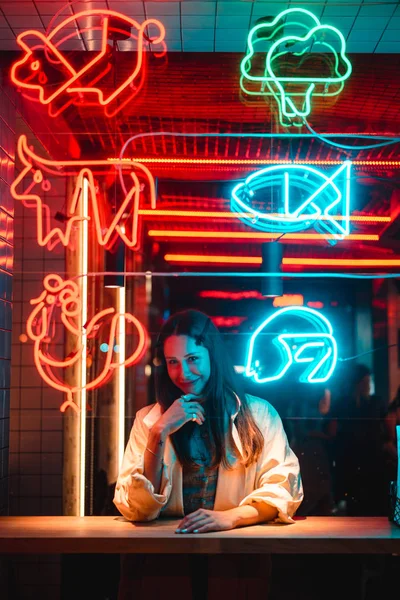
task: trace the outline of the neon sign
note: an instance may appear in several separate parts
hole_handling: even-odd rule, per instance
[[[346,45],[345,38],[339,30],[329,25],[322,25],[316,16],[308,10],[297,8],[291,8],[283,11],[271,21],[258,24],[249,31],[247,43],[247,52],[241,63],[241,71],[240,86],[244,93],[251,95],[273,96],[278,104],[280,121],[283,126],[301,126],[311,111],[311,98],[335,96],[341,92],[352,71],[352,66],[346,55]]]
[[[318,231],[325,234],[329,242],[334,244],[349,234],[350,228],[350,185],[351,161],[346,161],[329,176],[313,167],[306,165],[274,165],[251,174],[243,183],[236,185],[232,192],[231,201],[231,210],[240,213],[239,219],[252,228],[263,231],[291,233],[314,226]]]
[[[18,34],[17,43],[26,54],[11,66],[11,80],[29,99],[48,106],[50,115],[56,117],[71,104],[103,105],[107,117],[112,117],[137,95],[144,83],[146,53],[143,48],[147,41],[162,47],[165,54],[165,29],[162,23],[155,19],[148,19],[141,24],[125,15],[112,10],[89,9],[68,17],[56,26],[48,35],[33,29]],[[108,42],[117,39],[129,39],[135,49],[136,63],[127,77],[120,84],[115,84],[115,78],[112,72],[111,48]],[[90,53],[93,57],[84,65],[74,66],[68,53],[63,46],[71,40],[80,40],[88,37],[88,32],[101,40],[101,49]],[[157,31],[157,36],[150,40],[145,33],[149,27]]]
[[[18,156],[24,167],[11,186],[11,193],[14,199],[22,201],[26,207],[34,209],[36,213],[37,241],[40,246],[47,246],[51,251],[59,242],[65,246],[69,245],[74,227],[83,219],[78,215],[84,178],[88,181],[88,194],[91,207],[91,215],[87,219],[92,223],[99,245],[109,247],[113,246],[116,236],[120,237],[129,248],[136,249],[139,243],[138,226],[138,218],[139,202],[143,193],[143,183],[147,185],[151,207],[154,209],[156,205],[156,196],[154,179],[148,168],[141,164],[133,161],[123,165],[124,172],[128,169],[127,178],[130,182],[130,188],[126,196],[118,179],[119,172],[118,165],[105,160],[59,161],[49,160],[36,155],[28,146],[26,136],[22,134],[18,140],[17,149]],[[73,177],[74,189],[69,202],[64,229],[51,227],[49,207],[42,200],[43,192],[50,190],[51,185],[45,174],[50,177]],[[121,191],[121,201],[114,214],[107,207],[107,189],[113,195],[116,189]]]
[[[319,312],[310,308],[297,306],[282,308],[263,321],[251,336],[246,360],[245,375],[258,383],[267,383],[281,379],[294,364],[305,365],[299,377],[300,382],[315,383],[321,383],[326,381],[331,377],[337,362],[337,346],[332,327],[328,319]],[[278,360],[273,363],[274,347],[278,352]]]
[[[29,301],[34,308],[28,318],[26,328],[28,337],[34,342],[34,361],[39,374],[47,384],[57,390],[65,393],[67,398],[60,408],[63,413],[69,406],[78,413],[80,409],[76,400],[82,390],[82,386],[69,384],[65,379],[66,368],[78,365],[83,360],[83,349],[87,345],[82,343],[82,339],[93,340],[101,335],[106,335],[108,349],[102,353],[102,370],[90,381],[86,381],[84,388],[87,391],[97,388],[106,383],[116,370],[136,364],[142,357],[147,347],[148,338],[145,328],[131,313],[118,313],[114,307],[102,310],[80,327],[82,306],[78,286],[73,280],[63,280],[58,274],[49,274],[43,280],[44,291],[36,298]],[[61,323],[76,341],[73,351],[64,359],[59,359],[50,352],[55,325],[53,313],[56,308],[61,311]],[[125,327],[125,323],[131,323],[136,331],[138,338],[136,348],[131,355],[120,362],[118,358],[118,348],[113,341],[119,338],[119,330],[121,326]]]

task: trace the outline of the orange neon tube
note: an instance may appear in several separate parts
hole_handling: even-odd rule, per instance
[[[236,219],[242,217],[250,217],[254,215],[251,213],[245,213],[225,211],[207,211],[164,209],[157,209],[153,210],[143,209],[139,209],[138,214],[141,216],[147,216],[156,217],[160,216],[171,217],[182,217],[204,219],[222,218],[225,219]],[[391,222],[391,216],[359,215],[352,215],[348,217],[342,215],[338,215],[334,217],[337,221],[347,219],[354,222],[381,223]],[[326,220],[327,218],[321,215],[312,218],[318,220]],[[284,217],[284,214],[275,213],[271,213],[271,216],[278,217]],[[309,219],[309,216],[304,215],[304,220]],[[300,215],[298,218],[302,218]]]
[[[50,274],[45,277],[43,283],[45,289],[40,296],[29,301],[35,307],[28,318],[26,328],[28,337],[34,342],[34,360],[36,368],[43,379],[48,385],[66,394],[67,398],[60,409],[63,413],[69,406],[79,413],[79,407],[74,398],[74,394],[79,394],[83,387],[77,385],[70,385],[54,372],[50,367],[66,368],[82,360],[82,354],[81,333],[73,319],[78,319],[82,308],[77,284],[71,280],[64,281],[58,274]],[[130,312],[121,314],[112,307],[101,311],[92,317],[85,326],[87,338],[94,337],[107,318],[111,318],[108,348],[106,353],[103,367],[100,373],[84,386],[86,390],[91,390],[104,384],[116,369],[133,365],[140,360],[146,350],[148,339],[146,331],[142,324]],[[75,349],[70,356],[63,360],[55,358],[48,352],[47,348],[51,340],[49,335],[53,310],[56,305],[61,311],[61,320],[64,325],[77,340]],[[114,340],[118,337],[120,318],[134,325],[139,337],[135,351],[121,362],[113,359]]]
[[[144,163],[164,164],[193,164],[216,165],[264,165],[275,164],[282,165],[286,164],[317,165],[339,165],[343,164],[343,160],[294,160],[272,159],[232,159],[180,158],[166,158],[144,157],[135,157],[136,161]],[[400,166],[400,160],[377,160],[373,161],[363,160],[352,160],[352,165],[367,166],[381,166],[396,167]],[[118,158],[108,158],[110,162],[121,160]],[[131,159],[125,157],[124,161],[129,162]]]
[[[149,230],[148,234],[150,237],[165,238],[179,238],[212,239],[217,242],[221,239],[228,239],[232,241],[241,239],[260,240],[276,239],[281,237],[283,233],[266,233],[227,231],[222,232],[218,231],[197,231]],[[282,240],[309,240],[336,239],[336,236],[331,234],[285,233]],[[379,241],[379,235],[375,234],[349,234],[343,239],[348,240]]]
[[[17,154],[24,167],[12,184],[10,190],[14,199],[22,201],[26,207],[31,203],[36,210],[37,240],[40,246],[50,245],[54,247],[58,241],[65,246],[69,245],[73,228],[82,218],[78,214],[78,204],[81,200],[81,193],[84,179],[88,180],[88,194],[92,209],[93,217],[87,217],[93,221],[98,243],[102,246],[107,246],[113,240],[113,236],[118,235],[130,249],[136,249],[138,245],[138,212],[141,195],[141,185],[138,175],[133,170],[129,174],[132,181],[132,186],[128,192],[110,223],[105,223],[101,220],[96,180],[103,180],[110,175],[110,162],[106,160],[58,161],[46,159],[35,154],[28,145],[26,135],[20,135],[17,146]],[[49,230],[49,216],[41,197],[40,191],[36,192],[36,187],[44,181],[44,174],[48,170],[55,176],[71,176],[76,178],[76,184],[68,209],[68,219],[64,230],[58,227]],[[150,202],[153,209],[156,205],[156,195],[154,179],[148,168],[141,164],[132,162],[131,166],[144,178],[149,187]],[[128,218],[132,219],[132,235],[127,235],[125,225]],[[23,184],[30,176],[30,184],[25,190]],[[17,188],[21,185],[21,191]]]
[[[400,259],[344,259],[292,258],[288,257],[282,259],[282,265],[291,266],[340,267],[400,267]],[[261,257],[239,256],[229,256],[173,254],[165,254],[164,259],[168,262],[204,263],[225,264],[236,264],[261,265],[262,261]]]

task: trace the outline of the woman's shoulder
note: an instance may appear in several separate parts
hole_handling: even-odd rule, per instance
[[[264,399],[250,394],[246,394],[246,400],[249,407],[254,417],[262,419],[275,421],[280,418],[277,411],[268,401]]]

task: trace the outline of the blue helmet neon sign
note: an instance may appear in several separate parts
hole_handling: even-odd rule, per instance
[[[282,308],[263,321],[251,336],[247,356],[244,375],[259,383],[266,383],[279,380],[296,364],[304,367],[299,377],[300,382],[315,383],[322,383],[327,381],[331,376],[336,366],[338,354],[336,341],[333,335],[333,329],[328,319],[316,310],[305,307],[294,306]],[[278,362],[271,366],[272,348],[278,349]]]
[[[231,197],[231,211],[239,213],[239,218],[247,225],[255,229],[263,231],[289,233],[307,229],[313,226],[322,233],[329,234],[328,241],[333,244],[342,239],[350,233],[350,187],[351,161],[345,161],[332,173],[328,175],[312,166],[295,164],[275,165],[260,170],[252,174],[243,182],[234,187]]]

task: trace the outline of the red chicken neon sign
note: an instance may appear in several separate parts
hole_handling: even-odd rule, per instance
[[[51,387],[66,394],[66,399],[59,409],[63,412],[69,407],[79,413],[79,406],[76,400],[82,389],[92,390],[105,384],[118,368],[132,366],[142,358],[146,350],[148,342],[147,332],[139,320],[129,313],[119,313],[113,308],[103,309],[91,318],[87,323],[80,327],[82,306],[77,283],[72,280],[63,280],[58,274],[49,274],[43,280],[44,291],[29,303],[34,307],[28,319],[26,328],[28,337],[34,342],[34,363],[41,377]],[[83,336],[90,340],[107,339],[106,351],[103,358],[100,373],[82,387],[68,383],[65,377],[66,369],[77,365],[82,361],[84,345],[81,340]],[[56,309],[60,310],[60,319],[63,326],[76,341],[73,350],[66,359],[59,359],[51,353],[52,335],[54,331]],[[134,327],[137,337],[136,349],[121,364],[118,360],[117,351],[113,341],[118,337],[121,318]]]
[[[148,19],[141,23],[113,10],[89,9],[68,17],[51,30],[47,35],[39,31],[31,29],[18,35],[17,42],[25,53],[22,58],[13,64],[11,70],[11,80],[29,99],[48,106],[50,116],[57,116],[71,104],[98,104],[103,106],[108,117],[112,117],[140,91],[144,81],[146,58],[145,46],[147,42],[157,45],[161,45],[162,51],[158,56],[165,54],[165,29],[162,23],[155,19]],[[127,77],[116,85],[111,62],[111,48],[108,41],[127,37],[136,51],[136,63]],[[63,46],[74,39],[80,40],[86,37],[89,32],[100,38],[101,49],[90,53],[89,61],[82,65],[74,65],[71,57]],[[151,40],[147,33],[150,29],[156,35]]]
[[[130,249],[138,248],[138,219],[139,203],[145,186],[147,189],[151,207],[154,209],[156,205],[156,196],[154,179],[148,168],[140,163],[132,161],[124,164],[124,174],[129,168],[130,189],[125,193],[119,180],[119,165],[106,160],[59,161],[49,160],[37,155],[28,146],[26,136],[22,135],[18,140],[17,151],[20,160],[24,167],[11,186],[11,193],[14,199],[22,201],[26,207],[36,209],[37,243],[51,250],[60,242],[65,246],[69,245],[73,229],[85,217],[79,216],[79,205],[84,177],[88,180],[89,201],[92,213],[87,218],[92,225],[99,245],[106,247],[111,247],[118,235]],[[64,229],[57,227],[51,228],[49,208],[43,201],[42,193],[50,188],[49,178],[65,176],[74,178],[74,190],[69,201]],[[101,190],[108,188],[113,190],[118,187],[122,199],[114,214],[105,214],[106,198],[102,197]]]

